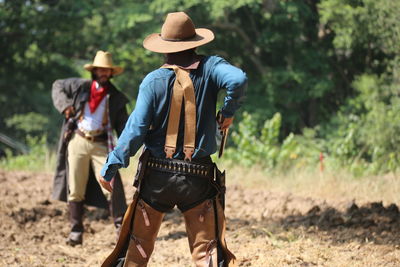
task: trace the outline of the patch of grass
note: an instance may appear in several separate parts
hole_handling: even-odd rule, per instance
[[[46,141],[46,137],[45,136],[41,137],[29,137],[27,138],[30,149],[29,153],[21,155],[12,155],[11,151],[6,151],[6,157],[1,159],[0,160],[0,168],[6,170],[22,170],[35,171],[50,172],[54,171],[55,167],[56,157],[56,153],[48,148]]]
[[[228,166],[220,163],[221,170],[226,169],[226,184],[229,186],[239,185],[252,188],[265,188],[266,190],[290,193],[306,197],[318,198],[337,201],[350,201],[355,198],[359,202],[378,202],[382,201],[384,205],[392,203],[400,204],[400,196],[398,193],[400,190],[400,181],[398,173],[394,173],[383,175],[372,175],[360,177],[356,177],[348,172],[340,170],[326,170],[322,173],[317,169],[314,171],[303,169],[294,169],[285,173],[280,173],[268,172],[257,166],[249,168],[245,168],[237,166]]]
[[[57,262],[61,263],[66,261],[66,258],[62,257],[63,258],[59,258],[58,257]]]

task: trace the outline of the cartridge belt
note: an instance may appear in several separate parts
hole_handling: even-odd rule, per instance
[[[182,160],[172,159],[163,158],[149,157],[147,165],[150,169],[171,173],[175,173],[179,174],[197,176],[212,178],[213,176],[214,165],[212,164],[201,163],[190,161],[192,162]]]

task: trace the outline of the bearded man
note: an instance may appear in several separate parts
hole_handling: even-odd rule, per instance
[[[68,202],[71,226],[71,230],[66,242],[73,246],[82,243],[82,236],[84,231],[83,222],[84,204],[109,209],[118,230],[121,225],[126,208],[125,196],[119,173],[115,173],[112,178],[115,190],[112,194],[100,187],[97,181],[101,178],[100,171],[109,151],[113,150],[113,129],[120,136],[128,117],[126,106],[128,99],[110,82],[111,78],[122,73],[124,68],[113,65],[112,56],[109,52],[98,51],[92,64],[87,64],[83,67],[92,74],[92,79],[72,78],[57,80],[53,83],[52,92],[52,97],[55,108],[64,116],[64,121],[59,142],[56,172],[54,179],[53,198],[59,200]]]

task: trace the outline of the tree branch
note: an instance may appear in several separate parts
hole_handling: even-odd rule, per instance
[[[225,23],[221,23],[213,24],[212,27],[216,28],[220,28],[226,30],[230,30],[236,32],[241,38],[244,42],[247,49],[249,53],[249,57],[250,59],[253,63],[257,70],[260,74],[264,74],[266,71],[262,63],[254,52],[254,43],[251,39],[246,33],[246,32],[237,25],[227,22],[223,22]]]

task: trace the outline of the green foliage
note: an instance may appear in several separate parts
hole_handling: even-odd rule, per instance
[[[347,166],[356,173],[395,171],[399,162],[399,120],[400,56],[400,21],[398,17],[400,1],[348,0],[297,1],[259,0],[165,0],[143,1],[99,0],[82,1],[52,0],[0,0],[0,89],[0,131],[23,142],[28,134],[38,139],[27,138],[32,147],[40,146],[39,137],[45,134],[52,145],[57,141],[61,117],[53,107],[49,90],[55,79],[80,76],[89,77],[89,73],[83,70],[82,65],[91,61],[98,49],[112,51],[115,63],[125,68],[125,73],[112,80],[132,100],[128,110],[133,110],[139,85],[146,74],[162,64],[163,56],[146,50],[142,46],[143,39],[150,33],[159,32],[167,12],[184,11],[191,16],[197,27],[207,27],[214,31],[216,38],[212,43],[198,49],[200,54],[218,54],[246,71],[249,82],[243,114],[235,114],[237,125],[231,135],[231,142],[226,153],[228,158],[246,165],[260,164],[267,169],[285,169],[295,167],[316,166],[319,152],[324,152],[328,161],[337,168]]]
[[[23,131],[25,134],[36,134],[40,133],[45,129],[46,129],[49,122],[49,118],[41,114],[31,112],[24,114],[18,114],[14,115],[6,120],[5,122],[7,127],[13,128],[17,130]]]
[[[361,48],[370,50],[370,54],[380,50],[386,54],[394,54],[399,55],[400,49],[399,45],[400,39],[399,23],[397,11],[399,10],[400,4],[398,1],[386,0],[379,1],[367,0],[358,1],[348,0],[326,0],[321,2],[319,6],[321,15],[320,19],[322,23],[326,24],[334,31],[335,36],[333,41],[335,48],[343,52],[354,53],[355,48],[359,49]]]
[[[399,137],[400,132],[399,123],[399,90],[400,82],[398,73],[400,50],[400,23],[397,13],[393,10],[400,10],[400,2],[387,0],[379,1],[365,0],[361,1],[339,0],[327,0],[320,3],[321,22],[335,33],[333,41],[337,57],[348,58],[343,60],[344,71],[353,73],[351,86],[355,94],[342,105],[338,114],[331,119],[329,124],[325,124],[322,134],[329,144],[327,147],[331,155],[339,161],[341,165],[347,166],[357,174],[374,173],[379,173],[398,170],[399,162]]]
[[[358,77],[353,84],[359,94],[348,103],[339,114],[336,119],[337,129],[330,137],[330,147],[332,155],[342,161],[343,165],[347,165],[351,168],[357,168],[358,165],[362,165],[365,172],[377,173],[382,172],[397,171],[400,161],[398,150],[400,143],[399,132],[400,134],[400,119],[398,115],[400,111],[400,98],[396,95],[392,95],[388,92],[388,88],[382,84],[378,77],[370,75],[363,75]]]
[[[315,4],[298,1],[254,0],[232,1],[207,1],[193,0],[189,1],[173,0],[138,1],[96,0],[81,2],[36,0],[32,1],[0,1],[3,41],[1,60],[4,64],[0,67],[1,81],[1,87],[7,90],[0,92],[0,126],[5,126],[5,120],[17,113],[26,113],[32,111],[51,116],[52,132],[49,137],[57,135],[55,122],[58,115],[52,107],[49,91],[53,80],[70,76],[87,76],[81,65],[91,61],[97,49],[112,51],[116,63],[125,67],[125,74],[114,79],[116,84],[120,88],[133,100],[137,94],[137,89],[145,74],[161,65],[163,56],[145,50],[142,46],[142,41],[149,33],[160,32],[161,26],[167,12],[183,10],[190,14],[197,27],[209,27],[217,34],[214,42],[198,49],[200,53],[210,54],[218,54],[247,71],[251,81],[247,95],[248,99],[245,108],[261,117],[271,116],[278,111],[283,115],[282,124],[284,133],[300,132],[302,127],[315,125],[336,110],[337,104],[329,95],[334,86],[326,49],[331,43],[319,40],[317,34],[318,15]],[[315,101],[323,101],[326,105],[315,105]],[[5,127],[9,135],[16,133]],[[20,103],[24,104],[22,109],[17,109]],[[262,97],[266,102],[258,101]]]
[[[6,150],[6,158],[0,158],[0,168],[7,170],[18,170],[41,171],[52,171],[55,165],[55,157],[54,152],[50,151],[46,143],[46,136],[38,137],[33,137],[27,136],[27,145],[31,148],[28,154],[14,156],[10,150]]]
[[[317,163],[320,149],[318,144],[313,138],[313,131],[308,129],[308,138],[300,137],[290,133],[284,140],[280,141],[281,124],[282,118],[280,114],[276,113],[270,120],[266,120],[261,128],[249,113],[245,112],[241,121],[238,125],[236,130],[232,132],[231,137],[233,143],[236,148],[227,148],[225,156],[227,160],[234,162],[239,162],[247,166],[259,165],[266,169],[273,170],[286,171],[295,168],[302,168],[315,165]]]
[[[84,33],[79,30],[85,19],[91,15],[93,6],[84,3],[74,2],[64,0],[58,1],[44,1],[6,0],[0,2],[0,33],[1,37],[0,48],[0,65],[0,128],[7,134],[20,139],[25,134],[24,130],[9,128],[6,124],[6,120],[12,119],[15,114],[25,114],[33,111],[48,117],[49,121],[57,122],[57,115],[52,105],[49,90],[53,81],[57,78],[65,77],[76,74],[73,67],[73,57],[79,54],[85,40]],[[39,135],[46,133],[50,137],[57,136],[58,130],[53,126],[50,132],[46,132],[49,128],[44,129]]]

